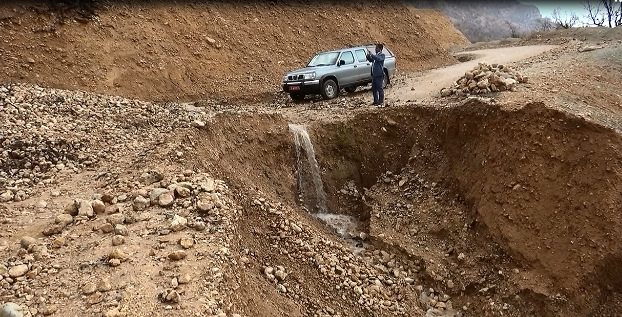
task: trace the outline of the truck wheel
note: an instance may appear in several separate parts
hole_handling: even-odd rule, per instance
[[[355,86],[351,86],[353,87],[349,87],[345,88],[345,91],[349,93],[354,93],[357,89],[359,87]]]
[[[322,91],[321,93],[324,99],[331,99],[335,98],[338,94],[339,90],[337,85],[335,81],[331,79],[327,79],[329,80],[325,80],[322,86]]]
[[[290,96],[292,100],[297,101],[301,101],[305,99],[305,95],[303,94],[301,94],[291,93]]]
[[[382,84],[383,89],[387,87],[388,83],[388,75],[386,70],[385,69],[384,74]]]

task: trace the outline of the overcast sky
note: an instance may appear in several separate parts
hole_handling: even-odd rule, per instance
[[[569,15],[571,11],[572,12],[576,13],[583,22],[587,22],[587,19],[583,16],[587,14],[580,0],[554,1],[540,1],[534,0],[528,1],[519,0],[520,3],[527,4],[532,4],[537,6],[541,13],[543,17],[551,17],[554,9],[558,7],[561,9],[562,16],[566,11]],[[595,3],[599,0],[591,0]]]

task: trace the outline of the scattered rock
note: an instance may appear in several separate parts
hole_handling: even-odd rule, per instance
[[[187,219],[176,214],[173,219],[171,223],[171,230],[177,232],[182,230],[186,228],[187,224]]]
[[[101,214],[105,213],[106,209],[106,207],[103,201],[99,200],[95,200],[90,203],[95,214]]]
[[[112,259],[117,259],[123,261],[127,260],[130,257],[126,253],[121,250],[117,248],[116,248],[109,254],[109,258]]]
[[[146,199],[146,198],[142,196],[139,196],[135,198],[133,202],[133,209],[136,211],[143,211],[147,209],[150,205],[150,201]]]
[[[176,261],[184,259],[187,255],[185,251],[181,250],[177,250],[169,254],[168,257],[172,260]]]
[[[190,189],[181,186],[177,186],[175,189],[175,192],[178,197],[183,198],[189,197],[191,193]]]
[[[160,172],[153,170],[144,173],[140,176],[139,181],[145,185],[150,185],[157,182],[161,181],[164,177],[163,176]]]
[[[178,277],[178,283],[181,284],[186,284],[190,282],[191,280],[191,275],[187,273],[185,273]]]
[[[171,289],[167,290],[166,290],[159,294],[159,299],[163,302],[179,303],[181,298],[181,296],[175,290]]]
[[[29,270],[28,265],[24,264],[20,264],[22,265],[17,265],[10,268],[8,273],[11,278],[13,278],[20,277],[26,274]]]
[[[89,282],[90,283],[86,283],[82,288],[82,293],[85,295],[89,295],[95,293],[97,289],[97,285],[95,283]]]
[[[48,225],[42,232],[42,234],[46,236],[50,236],[61,233],[63,230],[63,229],[65,226],[61,224],[50,224],[52,225]]]
[[[37,244],[37,240],[36,239],[29,236],[24,236],[20,239],[20,243],[21,247],[27,250],[31,245],[35,245]]]
[[[169,192],[169,190],[162,188],[154,188],[149,194],[150,204],[153,205],[157,205],[159,202],[159,198],[160,196]]]
[[[188,249],[193,247],[194,243],[194,239],[186,237],[184,237],[180,239],[180,244],[184,249]]]
[[[114,235],[112,239],[112,244],[113,246],[117,246],[121,245],[125,243],[125,237],[122,235]]]
[[[62,225],[64,227],[68,226],[69,224],[73,223],[74,219],[72,215],[70,214],[58,214],[55,219],[55,223],[58,224]]]
[[[94,211],[92,206],[90,202],[85,200],[80,200],[79,203],[78,212],[78,216],[94,217]]]
[[[109,279],[107,278],[103,278],[99,283],[97,287],[97,291],[100,292],[107,292],[111,290],[112,289],[112,285]]]
[[[16,303],[8,302],[4,304],[3,303],[0,307],[0,317],[24,317],[25,309]]]
[[[129,235],[129,231],[128,231],[127,227],[121,224],[117,224],[116,226],[115,224],[114,230],[116,235],[124,236],[128,236]]]
[[[172,206],[174,202],[174,198],[171,194],[167,193],[166,193],[159,196],[159,200],[158,202],[160,206],[164,207],[168,207]]]

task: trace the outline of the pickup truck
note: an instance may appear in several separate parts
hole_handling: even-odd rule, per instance
[[[332,99],[338,96],[341,89],[345,89],[348,93],[354,92],[358,87],[367,85],[372,82],[371,71],[371,63],[366,59],[367,49],[375,53],[375,44],[364,45],[323,52],[319,53],[312,57],[305,68],[300,69],[286,73],[282,80],[282,88],[284,92],[289,93],[293,100],[302,100],[308,95],[321,94],[324,99]],[[390,85],[391,78],[396,72],[396,56],[385,46],[382,52],[385,54],[383,87]]]

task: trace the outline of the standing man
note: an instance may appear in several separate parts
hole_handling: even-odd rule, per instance
[[[385,55],[383,52],[383,44],[376,44],[375,50],[375,54],[368,50],[367,56],[367,60],[372,63],[372,69],[371,73],[372,77],[372,90],[374,101],[373,105],[380,106],[384,104],[384,92],[383,87],[384,69],[384,65]]]

